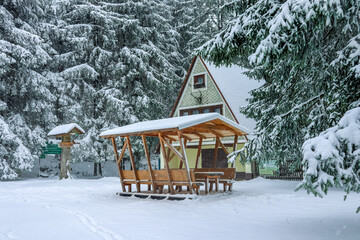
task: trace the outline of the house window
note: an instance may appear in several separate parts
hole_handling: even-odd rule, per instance
[[[205,74],[200,75],[194,76],[194,89],[203,88],[205,87]]]
[[[204,108],[202,111],[202,113],[210,113],[210,109],[208,108]]]
[[[214,110],[212,111],[217,113],[222,114],[222,108],[220,107],[215,107],[212,109]]]
[[[180,110],[180,116],[183,116],[192,115],[205,113],[216,112],[222,115],[223,113],[223,105],[215,105],[213,106],[209,106],[196,108],[186,109]]]
[[[191,112],[192,115],[199,114],[200,113],[199,109],[193,109]]]

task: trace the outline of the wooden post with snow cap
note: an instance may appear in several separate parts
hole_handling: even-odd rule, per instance
[[[68,178],[70,175],[71,169],[70,165],[71,157],[71,147],[75,144],[74,140],[71,140],[71,136],[76,136],[80,134],[84,134],[85,132],[80,126],[75,123],[70,123],[72,124],[67,124],[58,126],[53,129],[48,133],[48,137],[52,137],[61,138],[61,142],[59,143],[59,147],[62,148],[61,158],[60,163],[60,177],[59,175],[60,180],[64,178]]]

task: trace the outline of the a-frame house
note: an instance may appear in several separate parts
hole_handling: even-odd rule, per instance
[[[187,74],[181,88],[177,99],[173,107],[170,117],[174,117],[198,114],[216,112],[248,129],[250,134],[255,123],[241,115],[239,111],[239,107],[246,104],[245,100],[248,96],[242,96],[241,92],[248,92],[261,84],[255,81],[251,86],[245,86],[249,81],[247,76],[243,74],[244,69],[237,67],[224,67],[218,68],[213,65],[207,63],[199,56],[195,56],[193,59]],[[213,159],[216,142],[214,138],[201,143],[200,167],[204,168],[211,167]],[[236,167],[236,179],[249,179],[253,178],[254,167],[249,164],[243,165],[237,159],[232,167]],[[189,168],[195,168],[195,161],[190,161],[195,159],[198,152],[198,148],[199,142],[189,140],[186,145],[186,151],[189,161]],[[219,147],[217,154],[217,167],[230,167],[225,152]],[[222,141],[229,152],[233,152],[234,138],[222,138]],[[247,140],[247,138],[243,136],[238,139],[236,149],[241,149]],[[176,168],[180,163],[175,159],[169,163],[170,167]],[[164,168],[164,162],[161,158],[161,167]],[[247,81],[242,83],[242,79]]]

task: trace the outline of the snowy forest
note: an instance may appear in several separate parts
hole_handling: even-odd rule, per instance
[[[272,160],[281,161],[292,160],[294,169],[304,165],[304,181],[301,186],[320,196],[333,186],[345,186],[347,191],[360,191],[360,60],[360,3],[356,0],[305,1],[291,0],[194,0],[100,1],[88,0],[48,1],[2,0],[0,8],[0,175],[3,180],[17,178],[19,171],[30,169],[33,162],[37,160],[46,141],[46,133],[56,125],[71,122],[79,123],[86,131],[86,135],[77,149],[76,160],[94,162],[114,159],[107,143],[98,137],[101,130],[145,120],[167,117],[172,106],[193,56],[198,54],[217,65],[238,65],[250,69],[247,73],[252,79],[264,79],[266,84],[250,93],[249,106],[240,110],[257,121],[254,136],[246,146],[248,160],[265,161]],[[336,135],[336,131],[347,128],[347,133]],[[134,145],[135,152],[142,152],[141,148]]]
[[[0,179],[15,179],[21,171],[28,171],[41,154],[41,147],[45,145],[47,133],[57,125],[74,122],[79,124],[86,130],[86,135],[75,149],[74,160],[96,162],[115,159],[111,151],[107,151],[109,143],[98,137],[101,130],[144,120],[167,117],[192,59],[194,50],[225,26],[227,21],[236,15],[232,9],[235,3],[229,4],[222,0],[181,1],[171,0],[124,1],[118,0],[101,1],[87,0],[54,1],[32,0],[6,0],[0,2]],[[135,143],[135,152],[143,151]]]

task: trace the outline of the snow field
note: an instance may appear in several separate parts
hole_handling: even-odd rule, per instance
[[[161,200],[154,200],[119,197],[114,194],[120,190],[119,179],[114,177],[95,180],[85,180],[81,179],[60,181],[56,178],[50,179],[32,179],[13,182],[0,182],[0,240],[13,239],[39,240],[44,239],[85,239],[89,240],[148,239],[275,239],[330,239],[359,239],[360,233],[360,215],[355,213],[357,207],[360,203],[360,194],[350,194],[344,203],[343,198],[343,190],[330,191],[329,195],[322,199],[307,195],[305,191],[293,192],[298,182],[289,181],[267,180],[260,178],[251,181],[235,182],[233,193],[225,194],[212,194],[208,196],[201,196],[194,200],[175,201]]]

